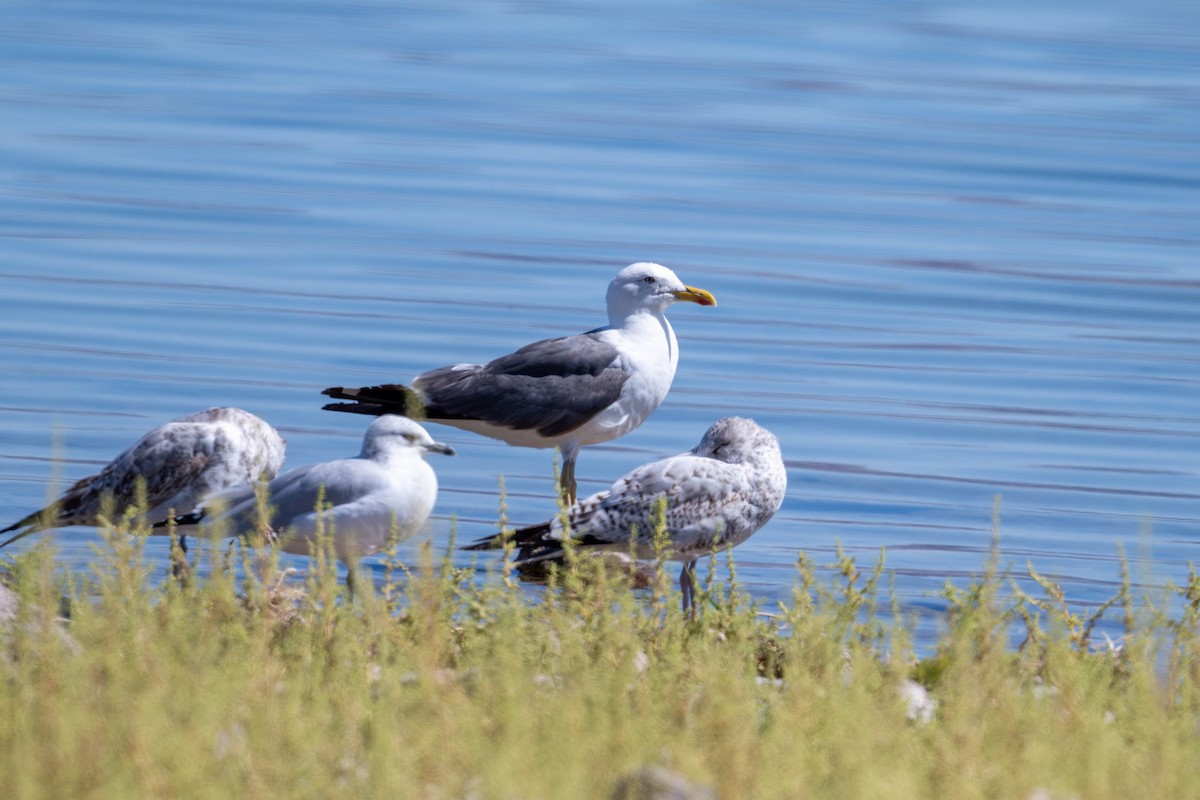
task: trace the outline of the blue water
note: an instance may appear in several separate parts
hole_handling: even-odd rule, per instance
[[[740,580],[766,603],[789,596],[798,549],[828,565],[836,542],[868,563],[885,547],[899,597],[913,611],[941,608],[938,590],[981,570],[990,541],[993,497],[1001,495],[1004,561],[1061,579],[1071,599],[1093,605],[1115,591],[1119,544],[1135,559],[1134,578],[1147,588],[1181,580],[1200,540],[1200,10],[1194,3],[885,3],[310,3],[256,1],[191,4],[12,1],[0,12],[0,520],[14,519],[43,504],[49,488],[90,473],[161,421],[212,405],[238,405],[266,417],[286,434],[291,466],[357,453],[364,420],[321,411],[323,386],[406,380],[426,367],[491,358],[536,338],[579,332],[603,323],[603,287],[624,264],[656,260],[719,297],[719,307],[673,309],[683,360],[669,399],[642,429],[580,457],[580,492],[598,490],[634,465],[691,447],[717,416],[747,414],[779,435],[789,466],[789,496],[774,521],[737,550]],[[460,457],[436,461],[443,487],[429,536],[437,545],[493,532],[503,473],[513,522],[539,522],[552,510],[551,456],[440,428]],[[57,534],[63,563],[86,566],[97,535],[78,527]]]

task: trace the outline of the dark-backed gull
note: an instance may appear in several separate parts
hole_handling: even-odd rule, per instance
[[[395,384],[358,388],[333,387],[323,391],[327,396],[352,401],[325,405],[328,410],[377,415],[395,413],[458,427],[518,446],[538,448],[560,447],[562,455],[561,487],[570,503],[576,498],[575,466],[580,447],[618,438],[641,425],[665,398],[677,369],[678,351],[677,339],[664,313],[678,299],[713,306],[716,299],[707,291],[684,285],[670,269],[653,263],[635,263],[619,272],[607,289],[608,325],[582,334],[539,341],[485,364],[458,364],[425,372],[415,377],[410,387]]]

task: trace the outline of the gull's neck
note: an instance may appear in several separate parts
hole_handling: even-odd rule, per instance
[[[677,343],[675,334],[662,308],[656,309],[639,307],[628,312],[622,313],[609,309],[610,328],[620,332],[626,339],[648,343],[653,342],[662,342],[665,346],[667,358],[673,363],[677,360]]]
[[[650,320],[656,320],[659,325],[670,329],[665,316],[665,304],[661,307],[650,307],[642,305],[636,305],[631,308],[622,304],[610,303],[608,310],[609,327],[616,329],[627,329],[633,326],[644,324]]]

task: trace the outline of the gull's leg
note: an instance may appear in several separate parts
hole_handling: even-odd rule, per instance
[[[572,460],[564,462],[563,472],[560,490],[564,495],[566,503],[570,505],[575,503],[577,495],[577,486],[574,473],[576,460]]]
[[[353,599],[355,592],[355,584],[357,579],[355,565],[352,563],[346,563],[347,570],[346,583],[349,597]]]
[[[579,451],[579,445],[573,444],[564,444],[561,448],[563,462],[560,477],[559,494],[564,497],[567,505],[575,504],[577,496],[577,488],[575,476],[575,466]]]
[[[171,564],[170,570],[173,577],[181,581],[187,581],[189,568],[187,557],[188,550],[186,540],[186,534],[182,534],[177,537],[178,547],[178,553],[172,553]]]
[[[680,573],[679,584],[682,596],[682,610],[686,613],[690,611],[693,618],[696,616],[696,608],[694,600],[694,574],[696,561],[692,560],[684,563]]]

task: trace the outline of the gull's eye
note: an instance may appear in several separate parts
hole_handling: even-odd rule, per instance
[[[654,276],[647,276],[643,278],[643,282],[647,284],[653,284],[656,282]]]
[[[402,438],[407,441],[411,442],[415,441],[417,437],[414,433],[406,432],[401,434]]]

